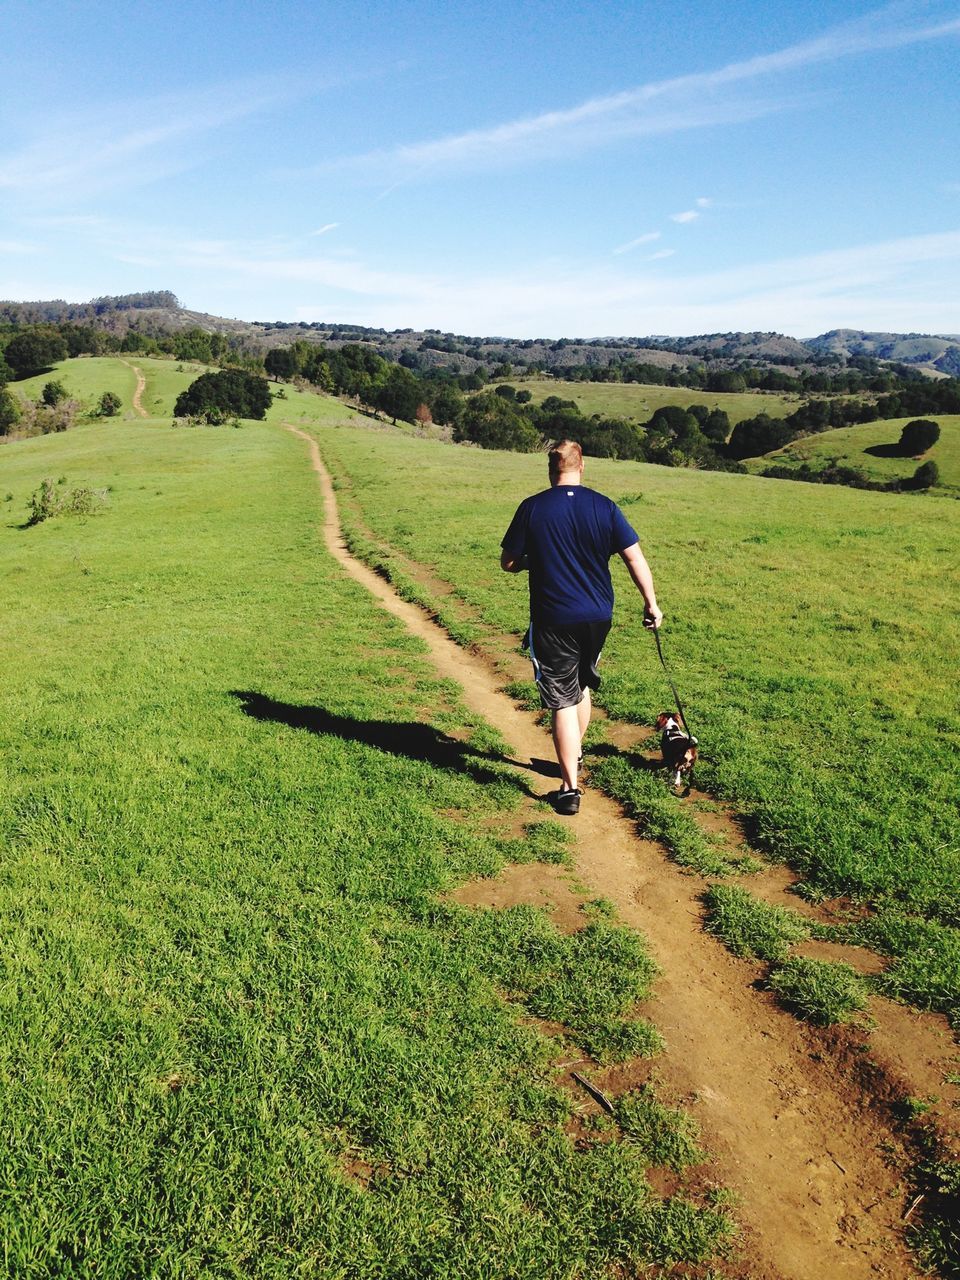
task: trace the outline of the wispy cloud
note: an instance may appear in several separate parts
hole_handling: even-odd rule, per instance
[[[297,253],[294,242],[191,241],[172,235],[150,238],[140,233],[137,244],[117,248],[145,254],[176,279],[195,273],[206,291],[222,286],[243,289],[252,281],[287,291],[289,311],[305,319],[334,318],[390,327],[431,326],[463,332],[503,333],[521,337],[608,334],[688,333],[770,328],[802,336],[837,327],[901,329],[911,331],[956,332],[960,327],[955,300],[960,291],[960,229],[954,231],[861,245],[790,258],[743,263],[725,270],[694,274],[655,267],[675,254],[667,247],[644,257],[628,272],[621,263],[577,268],[554,262],[531,263],[527,271],[498,275],[478,268],[468,273],[394,271],[363,260]]]
[[[686,224],[697,220],[700,216],[700,212],[694,209],[678,212],[670,215],[671,221],[680,224]]]
[[[616,255],[620,255],[631,251],[645,244],[653,242],[661,238],[662,233],[659,231],[652,231],[635,238],[615,248],[612,252]]]
[[[883,50],[960,36],[960,16],[940,23],[908,25],[902,21],[902,6],[893,5],[826,32],[823,36],[712,70],[655,81],[612,95],[590,99],[575,107],[550,111],[485,128],[341,159],[334,164],[367,173],[376,180],[397,183],[406,175],[480,169],[565,154],[629,137],[667,133],[707,126],[747,121],[782,109],[786,104],[783,82],[788,75],[808,67]],[[773,81],[774,94],[763,99],[733,94],[763,80]],[[325,163],[312,171],[317,173],[331,167]]]
[[[39,252],[39,245],[31,242],[18,240],[0,240],[0,254],[15,255],[26,255]]]
[[[337,228],[340,224],[337,222],[329,222],[308,234],[312,237],[318,237],[327,234]]]
[[[0,153],[0,188],[20,197],[47,199],[64,193],[74,200],[117,185],[134,186],[201,164],[205,156],[184,143],[212,134],[230,124],[317,90],[301,78],[262,77],[205,88],[132,101],[32,123],[33,140],[17,150]],[[150,121],[143,126],[123,127],[129,121]],[[80,226],[87,219],[71,219]]]
[[[714,200],[710,197],[698,197],[695,202],[696,206],[700,209],[705,209],[709,208],[714,204]]]

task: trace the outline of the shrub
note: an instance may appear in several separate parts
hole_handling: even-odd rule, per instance
[[[67,397],[67,392],[65,387],[62,382],[51,380],[46,383],[42,389],[41,397],[44,404],[50,407],[54,407]]]
[[[111,391],[106,391],[100,396],[96,413],[100,416],[114,416],[119,411],[122,406],[122,402],[119,396],[115,393]]]
[[[912,477],[901,482],[901,488],[909,490],[920,490],[935,487],[939,482],[939,470],[936,462],[930,460],[918,466]]]
[[[72,490],[68,493],[61,491],[65,481],[64,477],[55,483],[51,478],[45,478],[29,499],[30,516],[27,522],[28,528],[61,514],[91,515],[102,508],[106,500],[105,491],[82,487]]]

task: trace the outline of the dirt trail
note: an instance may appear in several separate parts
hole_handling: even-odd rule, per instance
[[[904,1187],[888,1160],[891,1133],[841,1058],[824,1051],[822,1038],[778,1008],[768,995],[751,989],[751,971],[701,930],[700,881],[677,870],[658,845],[641,840],[613,800],[588,790],[579,816],[574,820],[576,872],[592,892],[614,901],[623,920],[643,932],[663,972],[644,1008],[663,1034],[668,1049],[652,1066],[657,1079],[697,1117],[721,1181],[740,1195],[738,1214],[745,1231],[744,1264],[753,1280],[845,1280],[849,1277],[917,1277],[903,1242]],[[324,497],[323,533],[329,551],[380,603],[426,643],[436,671],[461,685],[465,702],[501,732],[520,760],[550,760],[552,753],[549,735],[498,689],[498,676],[480,659],[459,647],[420,608],[398,599],[390,585],[347,552],[342,541],[334,490],[315,441],[303,430],[287,427],[308,444]],[[556,788],[556,781],[530,768],[526,780],[539,795]]]
[[[121,361],[135,373],[136,379],[136,386],[132,401],[132,405],[135,412],[141,417],[146,418],[148,414],[142,403],[142,395],[146,388],[146,380],[140,368],[127,361]]]

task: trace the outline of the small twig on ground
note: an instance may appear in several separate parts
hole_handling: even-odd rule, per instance
[[[603,1093],[583,1076],[576,1072],[571,1072],[571,1077],[586,1090],[601,1107],[610,1115],[614,1115],[615,1111],[614,1107]]]
[[[906,1222],[915,1210],[925,1198],[925,1193],[920,1193],[914,1199],[904,1214],[902,1221]]]

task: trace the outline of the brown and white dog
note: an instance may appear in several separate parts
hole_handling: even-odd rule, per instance
[[[656,728],[661,731],[660,744],[664,763],[673,774],[673,785],[675,789],[680,789],[682,776],[691,772],[698,755],[698,740],[690,735],[673,712],[661,712],[656,721]]]

